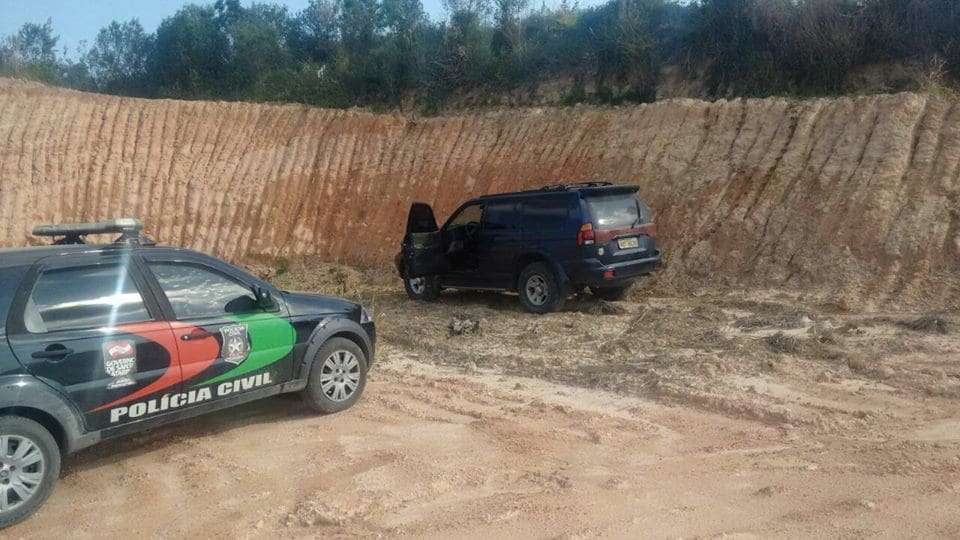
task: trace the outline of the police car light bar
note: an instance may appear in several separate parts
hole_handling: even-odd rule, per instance
[[[130,218],[90,223],[64,224],[53,224],[36,226],[31,233],[36,236],[43,236],[47,237],[58,236],[83,236],[92,234],[131,233],[138,233],[143,229],[143,225],[139,220]]]
[[[137,219],[129,218],[119,219],[90,223],[64,224],[52,224],[36,226],[31,233],[35,236],[48,237],[64,237],[64,240],[57,243],[84,243],[80,237],[93,234],[122,234],[118,241],[125,241],[138,239],[143,228],[142,222]]]

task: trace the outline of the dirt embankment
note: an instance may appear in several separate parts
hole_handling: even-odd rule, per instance
[[[960,200],[960,109],[953,100],[910,94],[802,101],[779,99],[703,102],[683,99],[625,108],[520,109],[425,119],[298,106],[127,99],[60,90],[8,80],[0,83],[0,245],[28,243],[30,226],[41,222],[97,219],[122,215],[140,216],[160,242],[190,246],[237,260],[313,255],[350,264],[387,263],[399,242],[408,204],[416,199],[433,203],[442,218],[466,197],[563,181],[598,179],[640,183],[643,195],[654,207],[668,262],[659,282],[681,288],[704,285],[771,286],[815,291],[842,304],[954,306],[960,298]]]

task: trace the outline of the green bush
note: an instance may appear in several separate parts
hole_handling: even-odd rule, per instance
[[[454,99],[468,98],[469,103],[502,103],[504,94],[527,95],[547,82],[572,81],[554,97],[562,103],[591,102],[613,103],[653,101],[659,93],[664,66],[680,66],[688,78],[701,78],[707,97],[837,94],[852,91],[849,74],[859,67],[877,63],[906,63],[929,68],[912,86],[952,94],[960,76],[960,1],[944,0],[614,0],[586,10],[565,2],[555,8],[526,9],[530,0],[445,0],[448,17],[435,23],[425,17],[420,0],[313,0],[298,14],[268,2],[242,5],[238,0],[221,0],[205,5],[188,4],[162,21],[155,33],[147,33],[136,20],[109,23],[96,37],[90,50],[75,60],[58,54],[52,23],[28,24],[0,41],[0,73],[123,95],[303,102],[328,107],[366,106],[378,109],[414,106],[424,112],[440,111]]]

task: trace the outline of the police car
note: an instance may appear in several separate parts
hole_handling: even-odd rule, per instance
[[[143,235],[140,221],[126,219],[98,223],[36,227],[33,234],[57,239],[51,246],[0,250],[0,528],[22,520],[40,507],[52,492],[60,470],[61,456],[115,437],[281,393],[298,392],[318,413],[335,413],[351,407],[362,394],[375,351],[375,326],[364,307],[342,299],[283,291],[219,259],[185,249],[161,247]],[[111,244],[86,244],[87,235],[119,235]]]

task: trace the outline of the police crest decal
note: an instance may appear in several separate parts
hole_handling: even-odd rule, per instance
[[[232,364],[237,365],[243,362],[248,357],[250,350],[250,341],[246,326],[241,324],[222,326],[220,332],[222,338],[221,355],[222,361]]]

